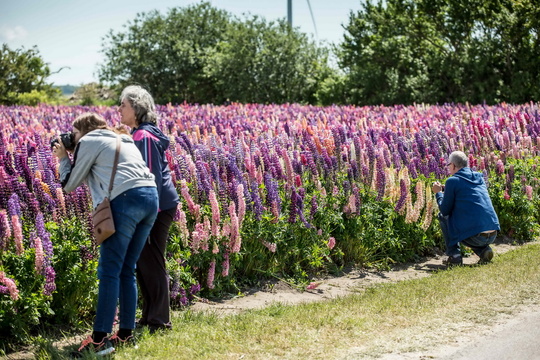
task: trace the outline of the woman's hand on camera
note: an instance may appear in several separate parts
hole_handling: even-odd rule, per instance
[[[64,158],[68,156],[68,154],[64,146],[60,140],[60,138],[58,138],[59,142],[58,140],[54,145],[52,149],[52,151],[56,157],[57,156],[60,159]]]

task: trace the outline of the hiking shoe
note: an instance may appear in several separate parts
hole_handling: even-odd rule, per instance
[[[93,342],[92,336],[88,336],[81,344],[78,350],[71,353],[72,357],[77,358],[83,358],[84,354],[89,352],[93,353],[97,356],[104,356],[113,353],[115,349],[110,341],[106,337],[99,343]]]
[[[480,255],[480,263],[490,263],[494,256],[493,250],[488,246]]]
[[[138,350],[138,346],[135,339],[133,335],[131,335],[123,339],[118,336],[118,332],[107,339],[113,344],[114,348],[118,348],[126,346],[130,346]]]
[[[456,257],[452,256],[448,256],[447,259],[444,260],[443,263],[445,265],[449,268],[457,266],[461,266],[463,265],[463,261],[462,256],[458,256]]]

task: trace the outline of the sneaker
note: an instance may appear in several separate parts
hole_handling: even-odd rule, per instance
[[[77,358],[82,358],[84,355],[84,353],[91,352],[98,356],[104,356],[113,353],[115,349],[110,341],[106,337],[99,343],[93,342],[92,336],[88,336],[82,343],[78,350],[71,353],[72,357]]]
[[[494,256],[493,250],[488,246],[480,255],[480,263],[490,263]]]
[[[135,339],[133,335],[128,336],[127,338],[123,339],[118,336],[118,332],[117,332],[108,339],[113,345],[116,349],[117,348],[125,346],[130,346],[138,350],[138,346]]]
[[[443,264],[447,266],[449,268],[456,266],[461,266],[463,265],[463,261],[462,256],[458,256],[456,257],[452,256],[448,256],[443,262]]]

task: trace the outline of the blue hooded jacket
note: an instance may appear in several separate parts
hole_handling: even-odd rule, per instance
[[[176,207],[179,202],[179,197],[171,177],[169,165],[165,153],[169,146],[170,142],[168,138],[153,124],[149,123],[141,123],[138,127],[133,129],[131,133],[135,144],[140,151],[142,156],[151,172],[155,177],[159,199],[159,210],[168,210]]]
[[[446,180],[444,193],[440,192],[436,194],[436,198],[441,214],[448,217],[449,230],[452,244],[455,244],[482,232],[495,230],[500,231],[499,221],[494,209],[485,184],[482,173],[474,172],[469,168],[465,167],[456,172],[455,174]]]

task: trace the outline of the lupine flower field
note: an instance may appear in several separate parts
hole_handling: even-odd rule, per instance
[[[307,284],[310,277],[326,271],[336,271],[346,264],[381,266],[412,260],[442,246],[436,215],[438,211],[431,188],[432,181],[446,179],[445,164],[450,151],[461,150],[468,153],[471,167],[483,173],[500,220],[503,234],[522,242],[535,238],[539,230],[539,178],[540,115],[536,103],[522,105],[476,106],[467,105],[368,107],[321,107],[294,105],[159,106],[159,126],[171,139],[168,161],[182,201],[171,233],[167,256],[171,282],[171,301],[178,307],[186,306],[196,296],[211,296],[237,290],[249,280],[276,277]],[[97,251],[91,235],[91,203],[88,190],[83,186],[73,193],[64,193],[58,181],[57,160],[50,151],[50,138],[68,130],[76,116],[87,111],[100,112],[113,126],[120,123],[116,108],[51,106],[41,105],[37,107],[0,107],[0,338],[24,344],[35,333],[38,324],[78,326],[91,318],[97,289]]]

